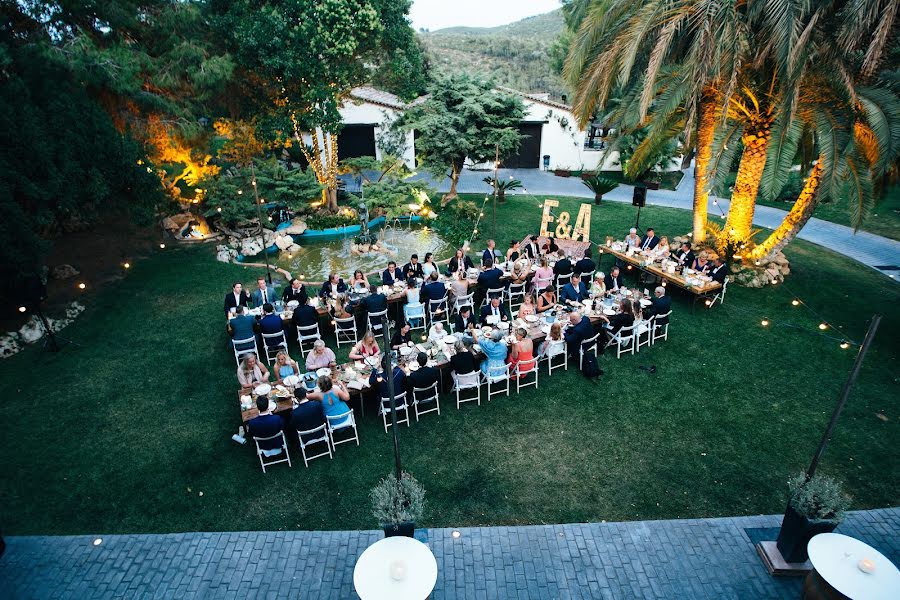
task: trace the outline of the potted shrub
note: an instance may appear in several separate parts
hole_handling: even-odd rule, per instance
[[[595,193],[595,204],[600,204],[602,200],[602,196],[612,190],[618,187],[618,183],[611,179],[598,176],[593,177],[585,180],[584,179],[583,184]]]
[[[582,171],[581,175],[580,175],[583,180],[587,180],[595,177],[599,174],[593,171],[588,171],[584,170],[586,171]]]
[[[844,493],[840,484],[833,478],[817,475],[808,481],[802,472],[788,481],[790,498],[777,541],[777,546],[785,561],[792,563],[802,563],[808,560],[807,547],[809,540],[816,535],[833,531],[842,520],[845,511],[849,503],[849,499]]]
[[[524,187],[521,181],[516,179],[500,180],[498,179],[496,183],[497,195],[498,202],[503,203],[506,201],[506,192],[514,190]],[[493,188],[494,186],[494,177],[486,177],[482,180]]]
[[[409,473],[403,472],[399,481],[392,473],[381,481],[372,489],[370,496],[374,517],[383,527],[386,537],[399,536],[413,537],[415,529],[415,522],[421,518],[424,511],[425,502],[424,497],[425,491],[422,485]]]
[[[571,172],[569,168],[567,167],[559,167],[555,169],[554,170],[554,175],[561,177],[569,177]]]

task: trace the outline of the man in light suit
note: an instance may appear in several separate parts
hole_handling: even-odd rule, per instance
[[[266,282],[266,278],[261,276],[257,280],[257,289],[253,291],[251,296],[255,307],[260,307],[267,303],[274,303],[278,297],[276,294],[275,288]]]
[[[659,238],[656,236],[653,228],[648,228],[647,233],[643,240],[642,240],[640,248],[645,251],[649,250],[653,250],[659,243]]]
[[[577,274],[573,274],[570,281],[562,289],[560,296],[560,302],[570,305],[576,305],[588,298],[588,292],[585,284],[581,282],[580,278]]]

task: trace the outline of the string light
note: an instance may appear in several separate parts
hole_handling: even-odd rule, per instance
[[[25,313],[27,309],[26,308],[25,306],[21,306],[17,309],[22,313]]]
[[[165,249],[166,247],[165,243],[160,243],[159,246],[160,249]]]
[[[843,349],[847,349],[851,346],[850,345],[847,341],[844,341],[840,344],[840,348]]]
[[[217,207],[217,212],[221,213],[222,211],[222,207]]]
[[[237,195],[242,195],[243,191],[239,189],[238,191],[237,189]]]
[[[80,283],[78,283],[77,286],[79,289],[83,290],[86,288],[86,284],[82,282]]]
[[[823,331],[828,329],[828,325],[827,324],[823,322],[818,325],[818,328]]]
[[[763,319],[761,322],[761,324],[764,328],[765,327],[769,325],[769,321],[767,319]]]
[[[124,262],[122,266],[126,269],[129,269],[131,265],[130,264],[129,262]]]
[[[795,299],[790,303],[794,306],[798,306],[800,303],[800,301],[796,299]]]

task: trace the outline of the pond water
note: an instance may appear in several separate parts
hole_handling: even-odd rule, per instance
[[[290,255],[286,252],[280,252],[274,261],[278,266],[287,270],[294,276],[302,275],[312,284],[325,281],[330,272],[335,272],[345,279],[349,278],[356,269],[361,269],[365,273],[384,270],[390,260],[397,261],[398,267],[408,262],[411,254],[417,253],[421,262],[427,252],[432,252],[436,261],[451,258],[455,249],[444,240],[433,229],[414,224],[406,225],[388,226],[377,231],[380,245],[389,251],[362,256],[351,254],[350,247],[354,236],[350,235],[340,238],[300,240],[301,251]]]

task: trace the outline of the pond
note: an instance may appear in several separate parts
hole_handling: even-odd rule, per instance
[[[323,239],[300,237],[298,243],[302,248],[299,252],[291,254],[284,252],[279,253],[275,261],[278,266],[285,269],[295,276],[303,275],[305,279],[311,283],[325,281],[330,272],[335,272],[348,279],[356,269],[360,269],[365,273],[384,270],[390,260],[394,260],[400,266],[408,262],[411,254],[417,253],[421,262],[427,252],[433,253],[435,261],[448,259],[453,256],[454,250],[453,246],[441,238],[439,234],[429,227],[418,225],[399,225],[395,226],[387,226],[377,231],[380,245],[388,251],[363,255],[352,255],[350,248],[354,235],[337,238]]]

